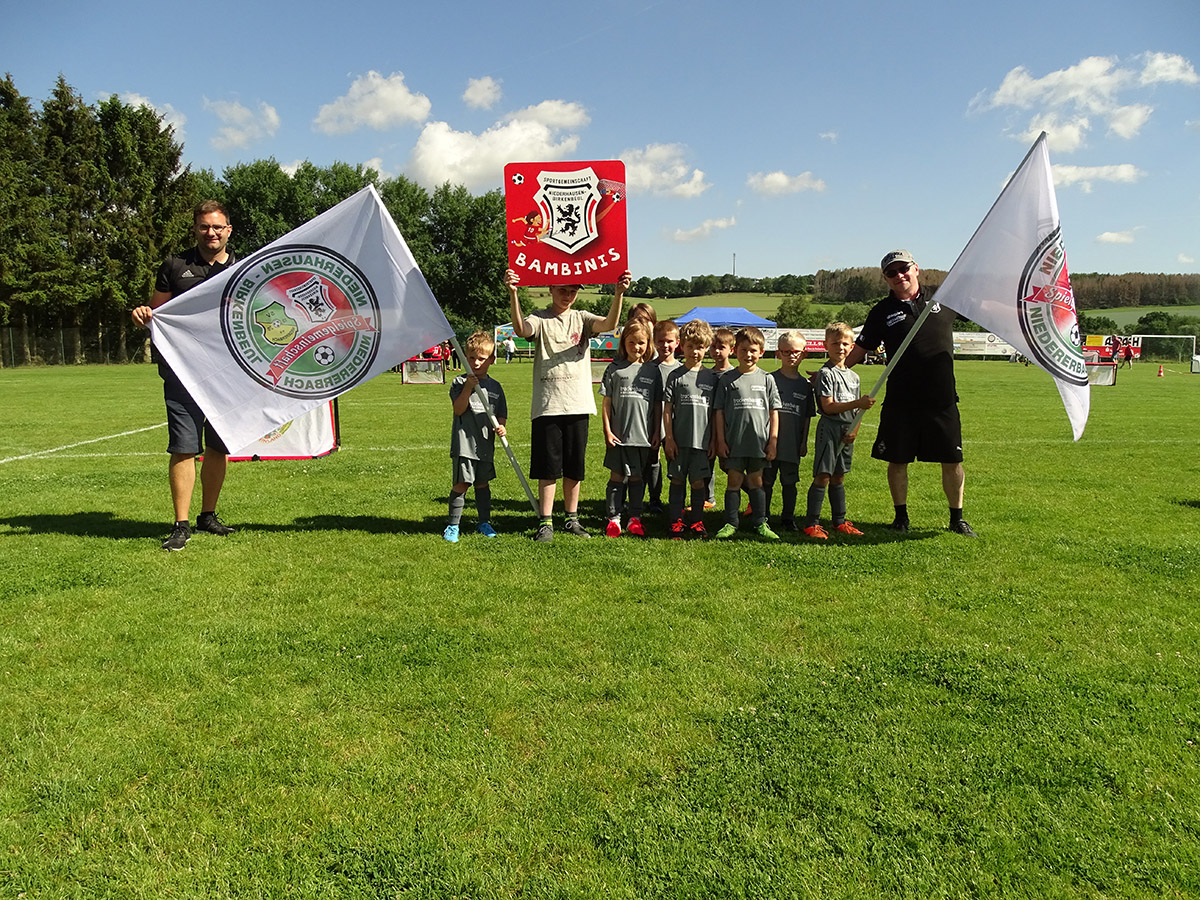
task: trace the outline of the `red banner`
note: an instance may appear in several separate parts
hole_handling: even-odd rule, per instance
[[[624,163],[616,159],[582,162],[509,163],[504,169],[509,267],[519,273],[522,285],[581,284],[614,283],[627,268],[627,229]]]

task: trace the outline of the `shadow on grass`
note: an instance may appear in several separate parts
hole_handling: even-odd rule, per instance
[[[1173,501],[1178,505],[1195,509],[1200,510],[1200,500],[1196,499],[1178,499]]]
[[[118,518],[112,511],[83,511],[69,514],[41,514],[19,515],[0,518],[0,528],[8,528],[19,534],[61,534],[88,537],[101,537],[113,539],[138,539],[154,537],[164,537],[170,530],[169,524],[159,521],[153,522]]]

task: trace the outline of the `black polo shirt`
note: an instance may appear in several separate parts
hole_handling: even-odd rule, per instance
[[[235,264],[236,260],[234,253],[226,248],[227,258],[224,263],[207,263],[200,254],[198,248],[194,247],[185,252],[167,259],[159,268],[156,276],[155,287],[156,292],[169,292],[173,298]]]
[[[953,334],[956,312],[939,304],[935,298],[930,301],[935,306],[889,376],[885,403],[913,408],[942,409],[958,402],[953,367]],[[913,301],[903,301],[890,294],[872,308],[856,341],[864,350],[873,351],[882,343],[890,360],[909,332],[926,304],[926,294],[922,291]]]

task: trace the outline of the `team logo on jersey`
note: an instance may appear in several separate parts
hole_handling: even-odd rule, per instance
[[[597,176],[590,167],[570,172],[543,171],[538,174],[539,190],[533,195],[543,215],[547,230],[541,240],[571,255],[598,237],[596,213],[602,197]]]
[[[276,393],[298,398],[329,399],[354,385],[366,376],[379,350],[379,306],[374,290],[364,274],[351,261],[326,247],[297,245],[267,249],[246,260],[227,284],[221,302],[222,335],[232,356],[251,378]]]
[[[1056,229],[1041,242],[1024,267],[1017,296],[1018,316],[1022,330],[1032,354],[1040,365],[1056,377],[1080,386],[1087,385],[1087,372],[1082,356],[1081,341],[1075,304],[1067,267],[1060,228]]]

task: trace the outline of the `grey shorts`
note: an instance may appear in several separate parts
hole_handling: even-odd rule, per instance
[[[823,417],[818,420],[813,451],[813,471],[814,477],[820,474],[834,475],[848,473],[851,469],[854,443],[848,444],[844,443],[843,439],[848,430],[847,426],[841,423],[833,423]]]
[[[640,480],[651,458],[651,448],[619,445],[615,447],[606,447],[604,466],[611,471],[625,477],[635,476]]]
[[[164,361],[157,364],[164,383],[164,398],[167,412],[169,440],[167,452],[172,454],[191,455],[203,453],[206,448],[214,452],[228,454],[229,450],[176,375]]]
[[[674,482],[685,481],[689,483],[707,480],[713,473],[712,462],[708,457],[706,451],[700,449],[679,447],[675,460],[668,461],[667,475],[670,480]]]
[[[482,461],[460,456],[452,458],[452,484],[465,483],[469,485],[485,484],[495,479],[496,475],[494,464],[494,460]]]
[[[790,485],[799,483],[799,464],[794,462],[782,462],[775,460],[763,469],[764,484],[774,484],[777,480],[784,485]]]
[[[766,458],[732,456],[722,459],[722,468],[727,472],[731,470],[736,470],[745,473],[751,473],[763,470],[767,464]]]

